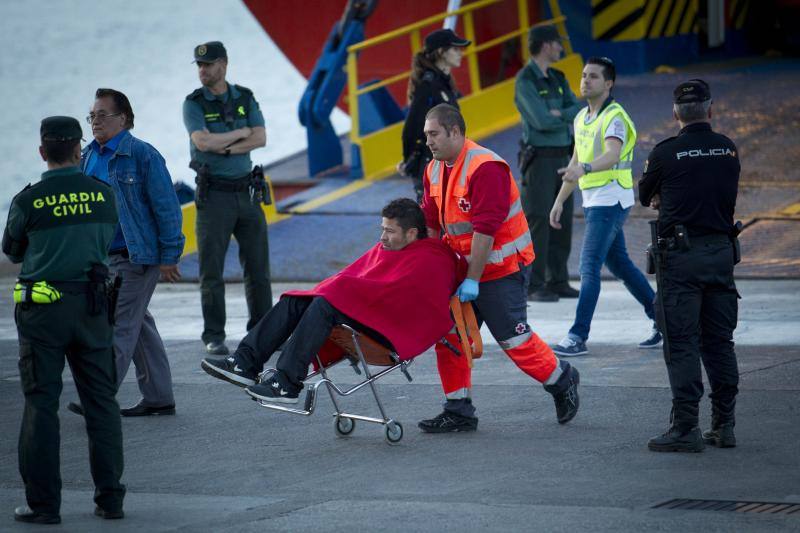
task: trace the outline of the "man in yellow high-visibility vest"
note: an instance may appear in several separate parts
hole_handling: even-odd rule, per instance
[[[611,95],[616,76],[613,60],[605,57],[594,57],[587,60],[582,73],[581,92],[588,104],[574,119],[575,149],[568,167],[558,170],[564,181],[550,213],[550,225],[559,229],[564,203],[576,186],[580,186],[586,225],[580,260],[581,287],[577,305],[575,322],[566,336],[552,350],[561,357],[584,355],[588,353],[586,346],[593,314],[599,297],[601,269],[604,263],[613,275],[622,280],[635,299],[643,306],[647,317],[654,321],[654,292],[644,275],[631,261],[626,250],[623,226],[634,200],[631,164],[636,137],[635,125],[623,108]],[[662,337],[654,323],[650,337],[638,344],[640,348],[655,348],[661,345]]]

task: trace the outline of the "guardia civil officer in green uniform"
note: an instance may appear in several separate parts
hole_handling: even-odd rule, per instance
[[[226,82],[227,53],[221,41],[213,41],[196,46],[194,56],[202,86],[187,96],[183,106],[183,119],[190,138],[190,150],[193,168],[198,172],[196,195],[197,211],[196,229],[199,261],[199,271],[204,329],[201,336],[208,353],[218,355],[230,353],[224,343],[226,320],[223,273],[226,253],[232,234],[239,244],[239,257],[244,273],[245,293],[249,314],[247,329],[251,329],[272,306],[269,269],[267,223],[259,201],[253,196],[250,151],[266,145],[265,122],[257,102],[249,89]]]
[[[652,438],[648,443],[649,450],[662,452],[683,451],[695,452],[703,450],[705,444],[726,448],[735,446],[734,424],[739,375],[733,340],[738,314],[738,295],[734,280],[734,266],[738,259],[737,229],[733,219],[738,191],[740,164],[736,146],[728,137],[712,130],[710,122],[712,114],[711,90],[705,81],[694,79],[678,85],[674,91],[673,115],[682,127],[678,135],[661,142],[650,152],[639,187],[641,203],[658,209],[657,234],[663,244],[658,295],[666,339],[664,353],[672,395],[672,412],[670,428],[663,435]],[[701,434],[698,424],[699,402],[703,394],[701,360],[708,378],[712,411],[711,429]]]
[[[560,35],[553,25],[531,27],[528,37],[531,60],[517,75],[515,87],[515,103],[522,119],[522,136],[519,162],[522,175],[522,200],[537,258],[533,263],[528,291],[530,301],[553,302],[561,298],[576,298],[579,292],[569,285],[567,264],[571,249],[573,202],[572,195],[565,201],[561,229],[552,228],[549,223],[549,213],[563,183],[557,169],[567,166],[571,155],[572,135],[570,129],[573,120],[581,108],[563,73],[550,65],[560,59],[563,49]]]
[[[19,339],[19,370],[25,405],[19,441],[19,469],[25,486],[27,505],[15,509],[15,520],[45,524],[60,523],[61,485],[59,462],[60,437],[58,412],[65,356],[68,361],[85,413],[92,476],[95,484],[95,514],[107,518],[121,518],[125,487],[119,482],[124,468],[120,411],[116,399],[115,366],[112,345],[111,304],[107,300],[107,252],[118,223],[114,192],[109,185],[79,172],[81,129],[75,118],[56,116],[42,120],[40,153],[48,168],[39,182],[24,189],[12,201],[2,243],[3,252],[15,263],[23,263],[14,292],[15,314]]]

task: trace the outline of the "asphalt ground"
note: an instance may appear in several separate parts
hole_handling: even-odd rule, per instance
[[[670,395],[660,351],[638,349],[634,343],[647,335],[648,323],[620,283],[605,282],[589,345],[590,355],[572,360],[581,373],[581,411],[565,427],[556,423],[551,397],[515,367],[485,333],[486,353],[474,366],[474,399],[480,420],[476,433],[427,435],[415,428],[418,420],[438,414],[441,395],[432,352],[419,356],[409,368],[414,381],[409,384],[401,374],[390,374],[377,383],[388,414],[404,426],[404,437],[396,447],[385,443],[380,426],[359,422],[350,438],[335,437],[330,400],[323,394],[313,416],[304,417],[264,410],[233,385],[211,378],[201,370],[199,290],[195,284],[159,285],[151,306],[171,359],[177,407],[177,416],[124,420],[126,519],[109,523],[92,516],[92,489],[83,419],[65,410],[67,402],[78,399],[68,370],[64,372],[61,417],[62,526],[48,526],[49,531],[351,531],[355,530],[402,531],[800,531],[800,515],[653,509],[675,498],[800,503],[800,332],[796,327],[800,314],[794,302],[800,281],[741,281],[740,323],[736,333],[741,379],[736,431],[739,446],[733,449],[708,448],[700,454],[659,454],[646,450],[647,439],[667,429]],[[22,410],[12,312],[9,299],[11,279],[0,283],[0,425],[0,531],[27,531],[36,527],[12,521],[13,508],[25,502],[16,462],[17,436]],[[529,305],[529,321],[546,341],[555,343],[570,325],[575,300]],[[230,345],[243,335],[246,315],[241,284],[228,285]],[[378,411],[367,389],[341,401],[350,412],[375,416]],[[131,369],[117,397],[122,406],[132,405],[140,398]],[[354,373],[346,366],[334,370],[334,378],[342,384],[355,383]],[[701,426],[709,426],[709,403],[701,404]],[[274,288],[276,295],[296,285],[278,284]]]

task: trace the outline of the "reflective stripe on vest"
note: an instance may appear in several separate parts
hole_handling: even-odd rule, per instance
[[[494,152],[466,139],[463,148],[454,161],[446,189],[443,175],[447,170],[442,162],[431,162],[427,168],[424,177],[430,196],[437,208],[440,226],[445,234],[444,239],[451,248],[459,254],[469,259],[474,231],[472,220],[470,192],[470,181],[475,171],[484,163],[497,162],[502,164],[510,184],[508,213],[494,236],[494,242],[480,281],[488,281],[506,276],[518,271],[521,265],[528,265],[535,258],[529,230],[523,211],[519,191],[508,164]]]
[[[488,149],[480,147],[482,148],[475,148],[468,150],[465,158],[459,178],[459,186],[463,188],[466,186],[467,169],[468,169],[471,161],[475,156],[484,154],[491,155],[495,161],[504,161],[496,153]]]
[[[441,161],[433,159],[430,173],[431,185],[439,185],[440,177]]]
[[[601,155],[605,150],[605,133],[613,118],[620,117],[628,130],[628,134],[624,145],[621,150],[620,161],[608,170],[598,171],[582,176],[579,180],[579,185],[581,189],[595,188],[604,186],[616,180],[623,188],[629,189],[633,187],[632,170],[633,149],[636,139],[636,131],[633,122],[621,106],[614,101],[597,117],[589,124],[585,124],[585,118],[588,112],[588,107],[583,109],[575,119],[576,139],[576,152],[579,162],[591,162]],[[592,137],[592,145],[588,144],[588,137]]]
[[[473,227],[471,222],[466,221],[446,225],[446,232],[453,236],[464,235],[462,234],[472,233]],[[521,199],[518,199],[512,203],[507,216],[504,220],[504,222],[508,221],[517,214],[522,211]]]
[[[499,249],[494,249],[490,251],[487,261],[487,264],[502,264],[507,257],[514,255],[518,252],[522,252],[526,247],[532,244],[532,240],[529,232],[526,232],[518,237],[514,240],[501,246]],[[466,259],[471,261],[471,255],[467,255]]]

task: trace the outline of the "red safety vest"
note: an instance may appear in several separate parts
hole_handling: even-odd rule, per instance
[[[446,193],[443,194],[442,185],[444,179],[445,163],[434,159],[427,165],[424,178],[428,184],[430,196],[437,206],[440,225],[445,234],[444,239],[451,248],[464,257],[470,259],[473,230],[471,219],[471,199],[469,195],[469,185],[472,177],[481,164],[493,161],[502,163],[506,169],[510,184],[509,213],[494,238],[494,243],[480,281],[487,281],[501,278],[518,271],[520,264],[527,265],[534,260],[534,252],[528,225],[521,205],[520,194],[507,162],[491,151],[466,138],[464,146],[450,172]]]

